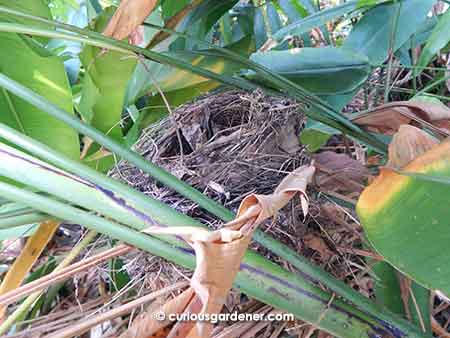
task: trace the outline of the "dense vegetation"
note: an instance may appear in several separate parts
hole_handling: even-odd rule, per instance
[[[34,327],[33,321],[57,310],[79,289],[64,287],[64,280],[108,260],[108,276],[114,283],[99,293],[135,298],[131,303],[114,305],[102,318],[69,320],[59,331],[56,325],[49,337],[74,337],[90,331],[91,337],[101,336],[94,329],[119,317],[125,322],[133,309],[171,292],[184,290],[186,283],[175,284],[141,297],[120,290],[133,279],[120,258],[136,248],[195,271],[189,287],[173,299],[183,299],[176,310],[169,300],[164,311],[220,313],[232,287],[258,301],[294,315],[311,326],[306,332],[274,330],[271,337],[293,333],[306,337],[325,334],[340,337],[404,337],[447,336],[448,318],[436,318],[448,306],[450,269],[446,250],[450,239],[447,199],[450,191],[450,149],[447,139],[450,132],[450,12],[447,0],[352,0],[342,1],[290,0],[179,0],[133,0],[113,1],[85,0],[0,0],[0,236],[4,270],[0,292],[0,334],[5,335],[23,334]],[[270,104],[292,105],[308,118],[293,142],[306,147],[307,159],[283,180],[276,190],[245,197],[237,214],[180,178],[180,174],[161,167],[141,155],[136,146],[148,130],[169,122],[174,124],[179,160],[184,163],[183,146],[202,124],[180,125],[175,108],[206,97],[223,97],[218,94],[237,89],[263,97]],[[370,276],[373,287],[364,295],[354,289],[346,279],[339,280],[303,256],[258,226],[291,202],[299,207],[305,220],[313,200],[320,204],[325,195],[356,224],[361,221],[360,241],[348,250],[362,252],[367,266],[357,268]],[[110,177],[114,166],[124,160],[181,198],[191,201],[209,217],[228,223],[219,230],[207,229],[207,225],[170,205]],[[114,335],[146,337],[154,333],[172,337],[209,337],[213,328],[203,323],[168,323],[170,334],[149,315],[118,327]],[[81,225],[83,237],[62,250],[53,237],[64,223]],[[325,187],[323,172],[333,179],[352,183],[349,191]],[[103,234],[109,238],[85,259],[76,259]],[[328,256],[321,239],[311,248]],[[224,194],[228,187],[212,182],[214,188]],[[258,243],[258,252],[246,248],[252,240]],[[346,157],[328,157],[329,149]],[[275,133],[287,133],[288,122]],[[315,190],[308,203],[307,188]],[[255,177],[263,186],[267,176]],[[366,174],[355,177],[357,167]],[[257,329],[252,336],[264,336]],[[285,264],[275,264],[274,256]]]

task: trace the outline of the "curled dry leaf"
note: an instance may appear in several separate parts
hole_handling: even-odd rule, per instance
[[[387,164],[388,167],[398,168],[402,168],[419,156],[423,154],[439,143],[439,141],[421,129],[408,125],[402,125],[394,136],[389,146],[389,160]]]
[[[205,314],[215,314],[220,313],[239,268],[254,231],[261,222],[276,215],[295,195],[299,194],[304,214],[308,213],[308,199],[305,191],[316,169],[312,166],[303,166],[286,176],[271,195],[260,195],[252,194],[245,197],[240,206],[236,219],[226,224],[220,229],[212,232],[207,230],[194,227],[172,227],[154,226],[146,229],[145,232],[153,234],[170,234],[181,236],[194,248],[196,255],[196,268],[190,284],[190,288],[158,310],[167,313],[182,313],[187,312]],[[183,321],[176,323],[168,337],[210,337],[212,325],[204,321],[195,323]],[[121,338],[135,337],[140,338],[148,337],[157,332],[170,323],[155,322],[149,313],[145,320],[135,321],[128,331],[123,334]]]
[[[108,24],[103,33],[105,35],[120,40],[124,39],[133,34],[134,39],[136,35],[140,35],[138,31],[135,32],[149,14],[151,13],[158,1],[156,0],[123,0]]]
[[[399,101],[383,105],[352,119],[353,122],[362,126],[366,126],[370,130],[376,132],[392,135],[399,129],[401,125],[410,124],[413,122],[429,127],[445,136],[449,136],[450,115],[450,110],[446,105],[431,102],[411,101]]]

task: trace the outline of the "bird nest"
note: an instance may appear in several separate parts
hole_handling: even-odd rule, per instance
[[[235,211],[243,197],[250,193],[271,193],[285,175],[300,166],[310,162],[310,158],[299,141],[299,135],[305,123],[305,117],[298,104],[291,100],[266,96],[258,91],[251,93],[239,91],[229,91],[204,97],[194,102],[180,107],[172,113],[170,117],[162,122],[147,129],[135,146],[135,150],[151,161],[202,192],[209,197],[221,203],[231,210]],[[214,227],[217,223],[215,219],[197,207],[197,205],[162,185],[126,161],[121,161],[112,172],[112,176],[125,181],[135,189],[164,202],[182,212],[205,221]]]
[[[165,120],[146,129],[134,147],[143,157],[164,169],[235,212],[244,196],[251,193],[270,194],[286,175],[297,168],[311,162],[311,157],[299,140],[299,136],[305,124],[304,106],[290,99],[268,96],[257,90],[253,92],[229,91],[210,94],[178,108]],[[354,229],[346,230],[343,236],[342,224],[330,220],[328,215],[323,223],[323,209],[328,203],[319,203],[317,190],[310,195],[310,215],[306,219],[296,197],[273,220],[261,225],[260,229],[268,233],[294,250],[316,262],[342,280],[353,274],[347,261],[354,260],[351,254],[337,252],[332,242],[335,230],[340,242],[350,238],[355,241]],[[167,204],[179,211],[201,221],[213,230],[224,223],[201,208],[197,204],[168,188],[126,161],[120,161],[110,173],[112,177],[123,181],[135,189]],[[134,258],[135,264],[127,264],[128,272],[132,275],[146,273],[171,282],[190,276],[190,272],[160,259],[141,253],[139,259],[147,259],[147,263]],[[250,247],[268,258],[289,268],[289,264],[255,242]],[[331,230],[331,235],[326,234],[323,224]]]

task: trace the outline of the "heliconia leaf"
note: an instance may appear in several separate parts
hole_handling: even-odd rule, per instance
[[[199,5],[200,5],[203,0],[195,0],[192,2],[187,4],[167,20],[163,28],[175,30],[178,24],[191,12]],[[161,31],[156,34],[148,44],[147,48],[152,48],[171,35],[165,31]],[[165,1],[165,3],[169,3],[171,1]]]
[[[348,14],[360,8],[357,0],[352,0],[336,6],[325,9],[321,11],[295,21],[279,30],[276,34],[273,35],[273,39],[278,41],[282,39],[288,35],[299,35],[303,33],[307,32],[316,27],[320,26],[325,25],[330,21],[341,16]]]
[[[347,93],[357,88],[367,79],[370,69],[368,58],[364,55],[340,48],[328,47],[322,48],[300,48],[278,51],[258,52],[251,55],[252,61],[261,64],[294,82],[317,94],[328,94]]]
[[[50,55],[46,49],[16,34],[0,33],[0,66],[1,72],[33,90],[68,112],[73,113],[72,96],[69,83],[62,59],[58,57]],[[0,121],[18,130],[27,135],[40,141],[69,156],[74,159],[79,157],[79,143],[76,131],[54,118],[49,116],[41,110],[22,100],[5,90],[0,90]],[[14,2],[12,8],[28,8],[28,11],[35,10],[43,15],[43,11],[38,9],[42,7],[41,1],[30,2],[24,1],[22,2]]]
[[[425,22],[427,15],[436,0],[399,0],[397,1],[389,1],[374,7],[367,11],[354,27],[344,42],[343,47],[348,48],[368,56],[372,65],[378,65],[382,63],[388,58],[390,50],[397,51]],[[391,33],[395,31],[394,37]]]
[[[380,174],[362,193],[357,205],[357,211],[366,234],[373,247],[393,266],[415,281],[428,288],[442,291],[446,296],[450,295],[450,286],[448,282],[450,275],[450,267],[448,263],[448,244],[450,240],[450,233],[448,225],[450,210],[447,203],[443,203],[450,195],[450,185],[433,180],[411,176],[415,174],[430,176],[448,180],[450,173],[450,141],[446,141],[433,147],[400,169],[406,173],[414,174],[404,175],[387,168],[381,170]]]
[[[436,53],[442,48],[450,42],[450,34],[448,33],[450,30],[450,10],[448,10],[440,17],[436,26],[432,32],[425,45],[421,53],[420,57],[418,61],[414,70],[416,75],[420,72],[421,68],[426,67]]]
[[[119,122],[121,117],[127,85],[137,63],[136,59],[126,57],[121,53],[114,51],[103,51],[99,48],[86,45],[81,54],[80,58],[86,70],[85,80],[81,98],[80,107],[85,110],[80,114],[91,117],[90,124],[117,140],[121,139],[122,134]],[[95,23],[96,30],[101,31],[110,13],[110,9],[106,9]]]

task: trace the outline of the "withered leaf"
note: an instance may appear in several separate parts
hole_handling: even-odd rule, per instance
[[[220,229],[213,232],[195,227],[172,227],[154,226],[146,229],[145,232],[153,234],[172,234],[183,237],[194,249],[196,254],[196,268],[190,283],[190,288],[161,308],[161,311],[171,310],[177,313],[184,312],[208,314],[220,313],[230,290],[254,231],[261,222],[276,215],[295,195],[299,194],[304,214],[308,213],[308,199],[306,193],[306,188],[315,172],[314,166],[303,166],[286,176],[271,195],[262,195],[252,194],[245,197],[240,206],[236,219],[226,224]],[[212,329],[211,323],[205,322],[180,322],[175,325],[167,337],[209,337]],[[129,330],[123,334],[121,338],[131,337],[142,338],[149,336],[149,328],[156,327],[161,330],[161,326],[153,323],[142,323],[135,321]],[[146,328],[145,335],[135,335],[142,331],[137,329],[141,325]],[[170,302],[178,304],[177,309],[167,306]],[[182,301],[176,301],[177,298],[190,299],[189,303]],[[127,335],[129,331],[134,332]]]
[[[369,171],[363,164],[347,155],[348,154],[340,154],[330,151],[326,151],[314,155],[314,158],[318,171],[316,175],[316,182],[321,189],[332,191],[358,192],[363,190],[366,178],[369,176]]]
[[[399,101],[386,104],[376,108],[367,113],[358,116],[352,119],[353,122],[359,125],[368,127],[368,129],[377,132],[392,135],[399,129],[401,125],[408,124],[415,122],[419,124],[425,125],[439,132],[444,135],[450,135],[448,129],[442,129],[442,127],[447,125],[450,120],[450,109],[446,106],[442,104],[437,104],[432,102],[410,101]]]
[[[389,160],[386,166],[397,168],[402,168],[417,157],[423,154],[436,145],[439,144],[439,141],[421,129],[408,125],[402,125],[394,136],[389,146]]]
[[[152,11],[157,3],[157,0],[123,0],[108,24],[103,33],[104,35],[120,40],[122,40],[133,34],[133,40],[138,32],[135,31]]]

